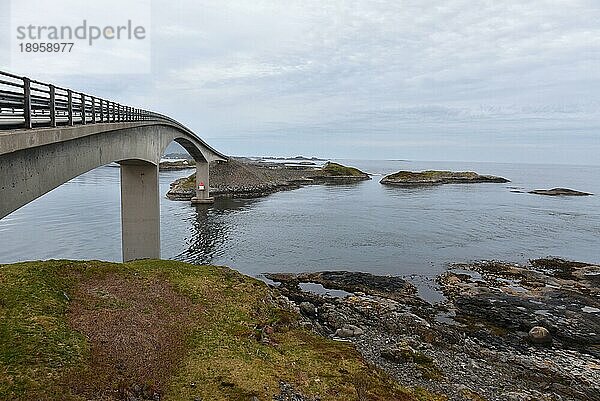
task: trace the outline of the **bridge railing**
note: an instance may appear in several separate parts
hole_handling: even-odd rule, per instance
[[[69,126],[99,123],[133,122],[138,121],[161,120],[177,123],[176,121],[161,114],[129,106],[83,93],[9,73],[0,71],[0,130],[4,129]]]

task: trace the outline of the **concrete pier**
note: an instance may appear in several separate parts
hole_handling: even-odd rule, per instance
[[[210,197],[209,167],[209,163],[205,162],[196,162],[196,182],[195,191],[196,195],[191,200],[192,204],[210,204],[214,202],[214,198]]]
[[[120,163],[121,181],[121,209],[122,231],[122,246],[123,262],[137,259],[160,259],[160,206],[159,195],[158,166],[151,163],[140,161],[124,161]]]

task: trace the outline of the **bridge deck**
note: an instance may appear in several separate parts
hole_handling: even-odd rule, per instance
[[[122,104],[105,99],[42,82],[0,71],[0,132],[12,131],[33,130],[41,128],[56,128],[78,126],[84,126],[92,124],[112,124],[135,123],[142,125],[148,122],[159,123],[176,127],[192,137],[215,155],[217,159],[227,160],[226,156],[212,148],[186,127],[170,117],[154,112]],[[0,154],[5,153],[10,150],[5,146],[0,146]],[[31,143],[38,143],[34,139]]]

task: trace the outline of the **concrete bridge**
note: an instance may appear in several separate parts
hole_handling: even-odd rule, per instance
[[[209,193],[209,162],[216,160],[227,160],[226,156],[215,150],[183,125],[164,115],[123,105],[113,102],[0,71],[0,219],[69,180],[95,168],[114,162],[120,163],[121,185],[122,250],[124,261],[136,259],[160,257],[160,212],[158,176],[159,160],[172,140],[182,145],[196,161],[196,195],[192,203],[210,203],[212,199]]]

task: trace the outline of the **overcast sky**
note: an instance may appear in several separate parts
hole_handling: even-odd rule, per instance
[[[451,160],[600,164],[600,0],[475,1],[471,0],[415,1],[256,0],[232,1],[152,0],[152,73],[148,75],[104,75],[83,77],[73,74],[40,77],[125,102],[146,107],[174,116],[221,151],[235,155],[296,155],[372,159]]]

